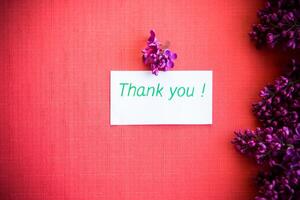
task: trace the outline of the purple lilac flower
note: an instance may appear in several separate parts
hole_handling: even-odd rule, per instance
[[[300,0],[268,0],[265,5],[264,8],[260,9],[257,13],[259,20],[259,24],[254,24],[252,30],[249,34],[251,38],[255,41],[258,47],[262,46],[267,45],[272,48],[276,46],[280,46],[286,49],[293,49],[300,48]]]
[[[142,56],[144,64],[150,67],[152,71],[153,74],[158,75],[159,71],[167,71],[174,67],[174,61],[177,57],[177,54],[172,52],[168,49],[163,49],[155,36],[155,33],[152,29],[150,32],[150,36],[147,42],[147,46],[146,48],[142,50],[143,56]]]
[[[256,200],[300,200],[300,122],[299,118],[300,110],[300,65],[293,60],[289,67],[293,69],[287,74],[276,79],[274,84],[267,85],[260,93],[261,100],[253,105],[253,111],[263,126],[254,130],[237,131],[233,142],[239,152],[255,159],[258,164],[264,166],[265,171],[261,172],[257,179],[257,185],[259,189]]]
[[[262,99],[261,101],[253,105],[253,110],[258,119],[262,122],[263,126],[267,126],[278,127],[287,126],[293,128],[297,126],[299,121],[300,101],[299,97],[300,85],[299,79],[300,75],[300,66],[293,60],[289,67],[292,68],[292,72],[291,72],[285,76],[282,76],[277,79],[273,85],[268,85],[261,91],[260,95]]]

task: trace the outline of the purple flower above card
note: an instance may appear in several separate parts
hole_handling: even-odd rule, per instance
[[[177,57],[177,54],[172,52],[168,49],[166,48],[162,48],[162,46],[159,42],[155,36],[155,33],[152,29],[150,32],[150,36],[147,42],[147,46],[146,48],[142,50],[143,56],[142,56],[144,64],[148,66],[149,66],[152,71],[153,74],[158,75],[159,71],[167,71],[174,67],[174,61]]]

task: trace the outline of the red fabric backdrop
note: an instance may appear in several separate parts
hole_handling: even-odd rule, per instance
[[[94,200],[98,199],[111,200],[196,200],[200,199],[215,200],[251,199],[256,194],[252,179],[257,170],[254,163],[240,156],[229,142],[233,136],[233,131],[241,127],[254,127],[257,123],[251,113],[251,102],[257,99],[258,90],[280,73],[275,66],[279,59],[266,51],[257,51],[247,36],[251,24],[256,21],[256,10],[262,5],[263,1],[227,0],[190,0],[165,1],[161,0],[143,1],[139,0],[125,1],[73,0],[1,0],[0,5],[1,46],[0,65],[1,69],[0,98],[0,194],[1,200]],[[110,126],[109,117],[109,78],[110,70],[146,70],[142,64],[140,51],[145,45],[149,32],[152,28],[156,30],[158,37],[161,41],[171,40],[171,47],[178,55],[175,70],[197,70],[212,69],[214,73],[213,125],[169,126]]]

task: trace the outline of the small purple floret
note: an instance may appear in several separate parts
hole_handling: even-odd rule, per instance
[[[177,57],[177,54],[172,52],[168,49],[163,49],[155,36],[155,33],[152,29],[150,32],[150,36],[148,39],[146,48],[142,50],[143,55],[142,58],[145,65],[149,66],[153,74],[158,75],[159,71],[167,71],[173,68],[174,66],[174,61]]]

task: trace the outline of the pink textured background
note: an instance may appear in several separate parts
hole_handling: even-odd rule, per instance
[[[262,5],[263,1],[227,0],[190,0],[165,1],[161,0],[146,1],[136,0],[129,1],[69,0],[1,0],[0,5],[0,43],[0,77],[0,196],[1,200],[94,200],[98,199],[111,200],[217,200],[252,199],[255,194],[252,179],[257,170],[253,162],[239,155],[230,143],[233,136],[233,130],[243,127],[254,127],[256,122],[251,113],[250,103],[257,99],[258,90],[266,83],[271,81],[280,72],[275,66],[279,59],[272,57],[272,53],[265,51],[257,51],[247,36],[251,24],[256,21],[255,11]],[[214,73],[214,81],[213,126],[119,126],[111,127],[109,123],[109,70],[145,70],[140,57],[140,50],[144,47],[150,28],[155,29],[161,41],[171,40],[171,49],[179,54],[175,70],[191,70],[212,69]]]

